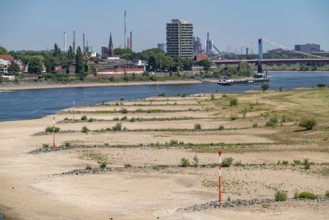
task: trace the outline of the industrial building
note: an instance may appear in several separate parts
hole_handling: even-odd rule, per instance
[[[313,44],[315,43],[311,44],[307,43],[308,44],[299,45],[295,45],[295,50],[297,51],[309,53],[310,52],[318,52],[322,51],[320,49],[320,45],[318,44]]]
[[[188,21],[177,19],[172,19],[172,23],[167,23],[166,28],[166,30],[167,52],[168,56],[175,58],[179,57],[184,58],[193,58],[194,47],[193,36],[193,24],[188,22]]]

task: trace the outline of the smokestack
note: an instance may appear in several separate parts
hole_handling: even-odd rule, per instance
[[[129,46],[132,51],[132,31],[130,31],[130,46]]]
[[[124,49],[127,49],[127,43],[126,45],[127,40],[126,33],[126,11],[124,11]]]
[[[85,33],[83,33],[83,54],[87,53],[86,52],[85,43]]]
[[[64,32],[64,53],[67,49],[67,45],[66,36],[66,32]]]
[[[263,72],[262,67],[262,61],[263,57],[262,48],[263,44],[262,46],[262,38],[259,38],[258,41],[258,73],[262,73]]]
[[[75,31],[73,31],[73,51],[74,55],[76,53],[75,46],[76,48],[75,42],[76,44],[75,35]]]

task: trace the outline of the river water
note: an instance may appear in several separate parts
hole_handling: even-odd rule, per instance
[[[245,85],[221,86],[216,83],[204,83],[202,84],[164,85],[125,86],[111,87],[66,88],[54,89],[26,90],[10,91],[0,91],[0,121],[24,120],[38,118],[56,113],[62,109],[72,107],[74,101],[76,106],[88,104],[93,104],[123,99],[128,100],[132,100],[156,96],[160,93],[164,93],[167,95],[190,94],[219,92],[222,93],[241,93],[247,91],[256,89],[260,90],[262,85]],[[281,87],[285,90],[306,87],[316,87],[318,83],[324,83],[329,85],[329,72],[313,73],[315,72],[274,72],[269,74],[271,77],[269,85],[271,90],[277,90]]]

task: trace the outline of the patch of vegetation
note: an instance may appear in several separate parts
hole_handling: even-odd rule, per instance
[[[85,115],[81,117],[82,122],[83,121],[86,121],[87,120],[87,116]]]
[[[267,121],[265,125],[268,127],[273,127],[273,128],[277,126],[278,121],[276,117],[272,117],[274,118],[270,118],[269,121]]]
[[[84,126],[83,126],[81,131],[82,133],[86,133],[86,134],[90,131],[88,127]]]
[[[102,163],[101,161],[99,168],[102,170],[106,168],[107,164],[104,160]]]
[[[54,132],[55,129],[55,133],[57,133],[61,130],[60,129],[59,127],[52,127],[50,126],[46,128],[45,131],[46,132]]]
[[[193,165],[194,167],[198,167],[199,165],[199,160],[196,154],[193,158]]]
[[[214,94],[211,94],[211,96],[210,100],[213,101],[215,100],[215,98]]]
[[[126,114],[128,113],[128,110],[126,108],[122,108],[120,111],[121,113]]]
[[[327,192],[326,190],[325,197],[329,198],[329,189]]]
[[[194,127],[195,130],[200,130],[201,129],[201,125],[199,124],[195,124]]]
[[[324,83],[319,83],[318,82],[317,87],[322,88],[326,87],[327,85]]]
[[[224,130],[225,129],[223,125],[222,125],[218,127],[218,130]]]
[[[223,166],[221,167],[230,167],[232,165],[233,159],[232,157],[227,157],[229,158],[226,158],[223,160],[221,165]]]
[[[166,165],[158,165],[151,167],[155,170],[158,170],[167,168],[170,166]]]
[[[158,94],[159,97],[163,97],[167,95],[163,92]]]
[[[238,105],[238,99],[237,98],[233,98],[231,99],[230,100],[230,106],[234,106]]]
[[[299,160],[293,160],[294,164],[297,165],[301,165],[301,161]]]
[[[50,147],[49,144],[43,144],[43,148],[49,148]]]
[[[286,201],[287,199],[287,195],[285,191],[277,191],[275,194],[275,201]]]
[[[112,130],[115,131],[121,131],[122,129],[122,124],[121,123],[117,123],[116,125],[112,127]]]
[[[131,168],[133,166],[129,163],[125,163],[124,166],[126,168]]]
[[[87,165],[85,169],[87,170],[91,170],[93,168],[89,165]]]
[[[299,193],[297,192],[295,193],[294,198],[296,199],[300,198],[301,199],[309,199],[314,200],[318,198],[318,196],[311,192],[306,191]]]
[[[233,120],[237,120],[239,117],[236,115],[231,115],[230,119],[233,121]]]
[[[188,159],[184,158],[183,159],[182,157],[180,166],[183,167],[189,167],[190,165],[190,163]]]
[[[305,117],[301,119],[299,123],[299,126],[303,127],[307,130],[312,130],[314,126],[318,125],[317,124],[317,120],[314,118],[309,117]]]

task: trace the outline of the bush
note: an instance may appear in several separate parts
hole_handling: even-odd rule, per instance
[[[263,91],[264,92],[269,89],[269,84],[267,83],[263,83],[261,87]]]
[[[90,130],[85,126],[83,126],[82,129],[82,133],[86,133],[87,134]]]
[[[306,192],[297,193],[297,198],[300,198],[309,199],[313,200],[318,198],[318,196],[311,192],[310,192],[304,191]]]
[[[49,126],[49,128],[48,126],[45,130],[45,132],[53,132],[54,130],[54,128]],[[55,133],[57,133],[61,130],[60,129],[59,127],[55,127]]]
[[[64,145],[66,147],[70,147],[70,143],[69,142],[65,142]]]
[[[317,124],[317,120],[315,118],[305,117],[304,119],[303,117],[299,123],[299,126],[303,127],[307,130],[312,130],[314,126],[318,125]]]
[[[223,160],[221,165],[223,166],[221,167],[227,167],[231,166],[232,162],[233,162],[233,158],[231,157],[227,157],[229,158],[226,158]]]
[[[199,163],[199,160],[196,154],[193,158],[194,164],[193,165],[194,167],[198,167]]]
[[[128,110],[126,108],[122,108],[124,109],[121,109],[121,113],[126,114],[128,113]]]
[[[270,120],[266,122],[266,126],[269,127],[273,127],[273,128],[277,126],[278,121],[277,118],[270,118],[272,119],[268,119]]]
[[[237,120],[238,118],[239,117],[235,115],[231,115],[231,118],[230,118],[233,122],[233,120]]]
[[[257,128],[258,126],[257,122],[256,124],[255,122],[252,126],[253,128]]]
[[[213,101],[215,100],[215,97],[212,93],[211,96],[210,100]]]
[[[301,163],[301,161],[299,160],[293,160],[295,165],[300,165]]]
[[[328,199],[329,197],[329,191],[326,191],[325,195]]]
[[[237,98],[233,98],[231,99],[230,100],[230,106],[234,106],[238,105],[238,101]]]
[[[287,196],[286,192],[282,191],[277,191],[275,194],[275,201],[286,201],[287,200]]]
[[[87,115],[86,117],[85,115],[81,117],[82,122],[83,121],[86,121],[87,119]]]
[[[107,165],[108,164],[104,161],[100,163],[100,169],[105,169]]]
[[[89,165],[87,165],[86,168],[86,170],[91,170],[93,168]]]
[[[195,124],[194,127],[195,130],[200,130],[201,129],[201,125],[199,124]]]
[[[224,130],[225,129],[223,125],[222,125],[218,127],[218,130]]]
[[[289,162],[285,160],[281,162],[283,163],[282,164],[286,166],[290,163]]]
[[[157,95],[160,97],[163,97],[167,95],[163,92]]]
[[[180,166],[183,167],[189,167],[190,165],[190,163],[188,159],[184,158],[183,159],[182,157]]]
[[[122,124],[121,123],[117,123],[116,125],[112,127],[112,130],[115,131],[121,131],[122,129]]]
[[[171,140],[169,143],[170,146],[173,146],[178,145],[178,141],[176,140]]]
[[[49,144],[43,144],[43,148],[49,148]]]
[[[124,166],[125,168],[129,168],[133,166],[132,165],[128,163],[125,163]]]
[[[320,88],[326,87],[326,84],[324,83],[319,83],[316,85]]]

